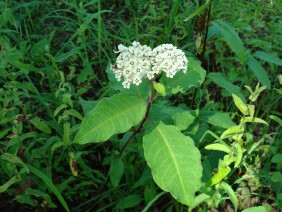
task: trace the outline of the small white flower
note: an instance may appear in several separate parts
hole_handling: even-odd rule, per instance
[[[124,88],[125,88],[129,89],[130,87],[130,82],[128,81],[124,81],[122,84]]]

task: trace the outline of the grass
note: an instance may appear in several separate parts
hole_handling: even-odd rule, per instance
[[[270,126],[252,124],[247,127],[245,156],[242,165],[229,180],[230,185],[243,198],[239,200],[239,210],[255,205],[260,205],[265,201],[278,211],[282,204],[279,176],[281,169],[281,145],[281,91],[281,87],[277,75],[281,73],[281,27],[279,21],[281,3],[277,1],[232,1],[213,1],[208,24],[198,21],[208,18],[200,14],[187,21],[184,20],[205,2],[201,1],[113,1],[90,0],[76,1],[56,0],[20,2],[12,0],[0,1],[0,149],[1,155],[7,153],[15,155],[25,163],[34,168],[48,183],[42,183],[40,176],[24,173],[23,169],[1,159],[0,185],[3,185],[15,176],[21,176],[19,180],[0,193],[0,209],[7,210],[16,205],[24,210],[35,210],[55,204],[60,210],[62,202],[65,207],[83,210],[104,210],[108,209],[120,211],[128,207],[122,200],[133,194],[131,210],[141,210],[148,205],[161,209],[183,211],[185,207],[167,194],[163,195],[154,181],[144,158],[141,136],[137,136],[127,148],[122,157],[124,171],[119,185],[114,188],[108,175],[112,161],[118,155],[122,145],[133,131],[113,136],[110,141],[103,144],[71,145],[81,122],[80,116],[84,116],[89,108],[93,108],[100,99],[111,96],[117,92],[109,81],[106,70],[115,59],[118,44],[130,45],[135,39],[152,47],[164,43],[171,43],[179,47],[189,56],[198,56],[207,72],[208,76],[201,87],[171,97],[158,100],[160,104],[174,106],[178,108],[198,108],[202,110],[228,112],[235,121],[240,120],[229,89],[236,89],[246,98],[249,94],[243,86],[248,85],[254,88],[258,82],[257,78],[245,62],[240,61],[240,56],[229,43],[220,37],[214,21],[220,19],[225,21],[237,33],[245,51],[255,58],[268,76],[271,87],[262,93],[255,105],[255,116],[265,120]],[[199,133],[192,136],[199,140],[206,130],[210,130],[219,135],[224,129],[205,123],[197,127]],[[201,27],[209,26],[205,51],[195,45],[196,41],[204,44],[204,31],[201,38],[199,32]],[[28,192],[28,188],[35,189],[51,196],[51,200],[43,195],[33,196]],[[74,161],[71,165],[74,169],[78,169],[78,176],[74,177],[70,169],[70,152],[74,152]],[[226,205],[230,205],[230,201],[222,201],[215,207],[222,211]],[[212,153],[204,155],[208,158],[220,159],[221,155]],[[37,118],[41,121],[32,125],[33,118]],[[218,77],[214,72],[219,73],[223,80],[219,82]],[[208,168],[212,170],[218,164],[212,164]],[[48,184],[52,186],[53,193],[48,190]],[[242,199],[249,199],[248,204]],[[206,140],[213,139],[208,135]],[[200,205],[203,209],[208,205]],[[266,52],[266,56],[259,52]]]

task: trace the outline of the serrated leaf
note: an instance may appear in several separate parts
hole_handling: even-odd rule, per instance
[[[189,206],[193,204],[195,192],[200,188],[201,184],[202,169],[199,150],[194,145],[193,139],[181,133],[178,127],[170,125],[166,125],[160,121],[160,124],[143,138],[144,154],[147,162],[152,171],[152,175],[155,181],[160,188],[171,193],[172,196],[180,202]]]
[[[198,87],[202,84],[204,80],[206,75],[206,71],[201,67],[201,62],[193,58],[188,58],[189,63],[188,64],[188,69],[186,73],[184,74],[183,72],[179,72],[172,78],[168,78],[164,73],[162,76],[160,82],[165,86],[167,95],[168,94],[175,94],[179,92],[182,93],[186,92],[189,88],[193,87]]]
[[[248,115],[249,113],[248,107],[247,106],[241,99],[241,98],[234,94],[232,94],[233,99],[236,106],[241,112],[242,113],[245,115]]]
[[[121,159],[120,158],[112,160],[110,167],[110,169],[109,173],[110,179],[114,187],[117,187],[118,186],[124,171],[124,165]]]
[[[233,204],[235,208],[235,212],[237,211],[238,207],[238,201],[235,193],[231,186],[224,182],[222,182],[221,184],[220,182],[219,188],[220,188],[224,190],[228,193],[229,196],[231,201]]]
[[[217,143],[213,144],[212,144],[205,146],[206,151],[207,150],[211,150],[222,151],[228,153],[228,154],[232,152],[232,150],[228,145]]]
[[[96,107],[85,116],[83,120],[79,130],[73,142],[80,144],[84,144],[92,142],[96,143],[105,141],[109,139],[112,135],[119,133],[123,133],[129,130],[133,126],[137,125],[141,120],[145,114],[146,107],[146,103],[142,99],[124,94],[118,94],[109,98],[105,98],[100,101]]]

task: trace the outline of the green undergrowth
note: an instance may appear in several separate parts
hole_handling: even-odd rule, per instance
[[[0,211],[8,211],[16,208],[21,211],[51,209],[98,211],[154,211],[187,211],[187,205],[195,211],[207,211],[215,208],[222,212],[225,208],[241,211],[250,207],[261,206],[252,210],[256,211],[282,210],[282,159],[281,148],[282,106],[281,45],[282,41],[280,17],[282,4],[279,0],[267,1],[191,1],[176,0],[172,1],[132,1],[70,0],[22,1],[6,0],[0,2]],[[151,107],[145,127],[138,129],[138,123],[145,114],[149,88],[145,81],[139,86],[126,91],[114,77],[110,67],[117,57],[115,53],[119,44],[130,45],[134,40],[152,47],[167,43],[171,43],[184,51],[189,61],[188,73],[191,78],[180,72],[173,82],[163,76],[156,80],[160,87],[156,88],[157,97]],[[186,182],[190,187],[196,185],[186,203],[178,199],[178,193],[165,193],[175,184],[166,176],[155,172],[156,166],[167,158],[162,155],[161,161],[155,158],[156,147],[150,144],[157,135],[156,143],[161,142],[167,131],[176,137],[185,138],[191,147],[189,152],[181,149],[184,154],[195,154],[202,169],[192,170],[193,161],[187,162],[189,172],[202,173],[202,177],[194,182],[190,179]],[[94,137],[92,133],[106,119],[110,119],[109,129],[105,135],[102,128],[95,142],[89,142]],[[129,113],[120,119],[121,125],[115,125],[113,116],[122,112],[124,106],[139,115]],[[236,130],[243,140],[235,140],[231,132],[225,137],[227,130],[237,125],[244,128],[244,132]],[[209,146],[225,138],[230,151]],[[218,177],[223,164],[232,170],[225,175]],[[237,159],[225,157],[226,153],[236,152]],[[189,199],[195,193],[198,203]],[[168,181],[170,188],[163,189]],[[173,143],[173,136],[166,142]],[[130,144],[126,143],[133,134]],[[173,167],[173,161],[168,162]]]

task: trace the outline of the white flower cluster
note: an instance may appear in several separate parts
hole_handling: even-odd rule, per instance
[[[171,44],[164,44],[159,46],[152,50],[151,48],[145,45],[142,45],[138,42],[134,41],[131,46],[127,47],[120,44],[116,53],[119,53],[119,56],[117,57],[116,64],[112,65],[111,66],[117,80],[119,81],[124,80],[122,84],[124,88],[130,88],[131,83],[137,85],[141,83],[143,77],[150,79],[152,79],[163,71],[166,73],[166,76],[172,78],[177,72],[182,70],[185,74],[187,70],[188,62],[183,51],[175,47]]]
[[[183,51],[179,49],[171,44],[164,44],[159,46],[154,49],[153,50],[155,57],[151,60],[152,66],[152,70],[157,74],[163,71],[165,72],[167,77],[172,78],[177,72],[182,70],[185,74],[186,73],[188,64],[188,61]]]

